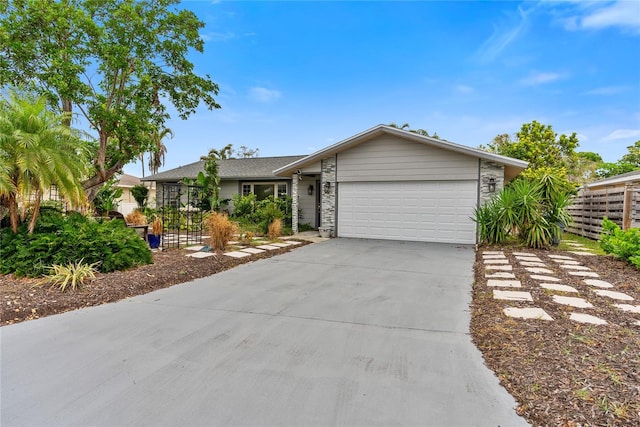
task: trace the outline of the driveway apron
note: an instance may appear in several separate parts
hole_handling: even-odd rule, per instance
[[[471,246],[349,239],[333,239],[198,280],[119,302],[0,328],[1,425],[118,425],[180,426],[211,425],[262,425],[295,426],[354,425],[512,426],[528,424],[514,412],[515,400],[501,387],[470,340],[469,329],[474,253]]]

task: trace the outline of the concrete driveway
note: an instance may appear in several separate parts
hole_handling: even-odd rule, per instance
[[[471,247],[435,244],[339,239],[332,239],[209,277],[120,302],[1,328],[1,425],[148,425],[152,426],[239,425],[367,425],[501,426],[527,425],[513,410],[515,403],[484,364],[468,333],[470,296],[474,254]]]

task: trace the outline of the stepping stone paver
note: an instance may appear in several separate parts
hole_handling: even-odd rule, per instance
[[[618,300],[628,301],[632,301],[634,298],[628,295],[621,292],[612,291],[608,290],[600,289],[594,289],[594,293],[595,293],[600,296],[603,296]]]
[[[584,248],[584,245],[580,243],[571,241],[566,241],[566,244],[570,246],[576,247],[580,247]]]
[[[484,266],[486,270],[495,270],[512,271],[512,266],[510,265],[486,265]]]
[[[511,279],[515,279],[516,277],[513,273],[503,272],[496,272],[489,274],[485,274],[486,279],[487,278],[500,278]]]
[[[640,305],[620,304],[614,304],[612,305],[624,311],[633,313],[640,314]]]
[[[302,244],[302,242],[294,240],[287,240],[287,244],[288,243],[291,245],[298,245]]]
[[[607,321],[598,317],[582,313],[571,313],[569,319],[580,323],[586,323],[591,324],[602,325],[607,324]]]
[[[492,287],[516,287],[518,288],[522,286],[521,281],[517,280],[503,280],[489,279],[487,282],[487,286]]]
[[[265,252],[265,250],[263,249],[248,247],[240,250],[243,252],[246,252],[252,254],[256,254]]]
[[[525,308],[511,307],[503,308],[503,312],[509,317],[528,319],[535,319],[551,321],[554,319],[546,313],[543,309],[539,308]]]
[[[569,252],[577,255],[588,256],[596,256],[596,254],[589,252],[573,251],[569,251]]]
[[[277,242],[278,243],[272,243],[269,245],[280,247],[280,248],[290,246],[290,244]]]
[[[542,261],[539,257],[533,256],[526,256],[528,257],[522,256],[515,256],[516,259],[520,261],[543,262]]]
[[[506,259],[484,259],[483,262],[485,265],[496,264],[509,264],[509,261]]]
[[[504,254],[504,252],[502,251],[483,251],[483,254],[492,255]]]
[[[525,270],[531,273],[538,274],[554,274],[554,271],[550,270],[546,268],[534,267],[526,267]]]
[[[579,308],[593,308],[593,305],[584,299],[577,297],[571,297],[556,295],[552,296],[553,301],[557,303],[574,307]]]
[[[483,259],[487,260],[488,259],[506,259],[506,257],[504,254],[494,255],[489,255],[483,254]]]
[[[208,257],[215,256],[215,253],[209,252],[194,252],[194,253],[186,255],[187,257],[200,258],[204,258]]]
[[[561,264],[560,267],[561,268],[569,270],[578,270],[587,271],[591,270],[590,268],[585,266],[579,265]]]
[[[580,263],[578,261],[565,259],[551,259],[555,262],[564,265],[579,265]]]
[[[238,251],[234,251],[230,252],[224,253],[225,256],[227,256],[235,258],[241,258],[249,256],[251,256],[251,254],[246,252]]]
[[[578,293],[578,290],[571,286],[559,284],[549,283],[541,283],[540,286],[541,287],[545,289],[558,291],[562,292],[573,293]]]
[[[519,264],[523,266],[530,267],[544,267],[548,266],[543,262],[525,261],[520,261]]]
[[[544,282],[548,281],[549,282],[559,282],[561,279],[554,277],[545,276],[539,275],[531,275],[530,277],[535,280],[539,280]]]
[[[594,279],[583,279],[583,282],[588,285],[597,287],[602,288],[613,288],[614,286],[610,283],[602,280]]]
[[[256,246],[256,248],[260,249],[269,250],[281,249],[277,246],[276,246],[265,244],[267,245],[262,245]]]
[[[532,296],[529,292],[515,291],[511,291],[493,290],[493,298],[496,299],[514,301],[528,301],[533,302]]]
[[[552,254],[551,254],[547,256],[549,257],[549,258],[561,260],[575,260],[575,259],[569,256],[560,255]]]
[[[195,246],[189,246],[185,248],[186,250],[193,251],[199,251],[205,247],[202,245],[197,245]]]
[[[596,273],[591,271],[569,271],[568,273],[571,275],[575,276],[584,277],[598,277],[600,276]]]

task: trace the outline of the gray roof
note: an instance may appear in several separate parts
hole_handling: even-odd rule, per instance
[[[225,180],[244,179],[280,179],[273,174],[273,171],[305,157],[303,154],[296,156],[264,157],[251,158],[227,159],[218,160],[218,168],[220,178]],[[183,178],[188,178],[195,179],[200,171],[204,172],[204,161],[199,161],[184,166],[161,172],[141,179],[144,181],[149,181],[172,182],[179,181]]]
[[[632,183],[640,181],[640,170],[634,170],[626,173],[614,176],[601,180],[585,184],[584,186],[590,188],[595,187],[617,185],[628,183]]]

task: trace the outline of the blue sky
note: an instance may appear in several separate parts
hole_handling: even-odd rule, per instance
[[[217,100],[223,109],[210,111],[203,108],[185,122],[177,118],[167,123],[176,136],[165,141],[168,151],[164,170],[195,162],[211,148],[220,148],[228,144],[260,149],[260,157],[311,153],[381,123],[409,123],[412,127],[438,133],[441,138],[472,147],[489,143],[497,134],[516,132],[522,124],[535,120],[552,125],[556,133],[578,133],[581,151],[597,151],[606,161],[617,161],[636,140],[640,140],[640,0],[611,2],[454,2],[224,2],[186,1],[180,6],[194,11],[207,26],[200,32],[205,42],[205,53],[190,56],[199,74],[208,74],[221,87]],[[141,176],[140,165],[127,165],[125,172]]]

